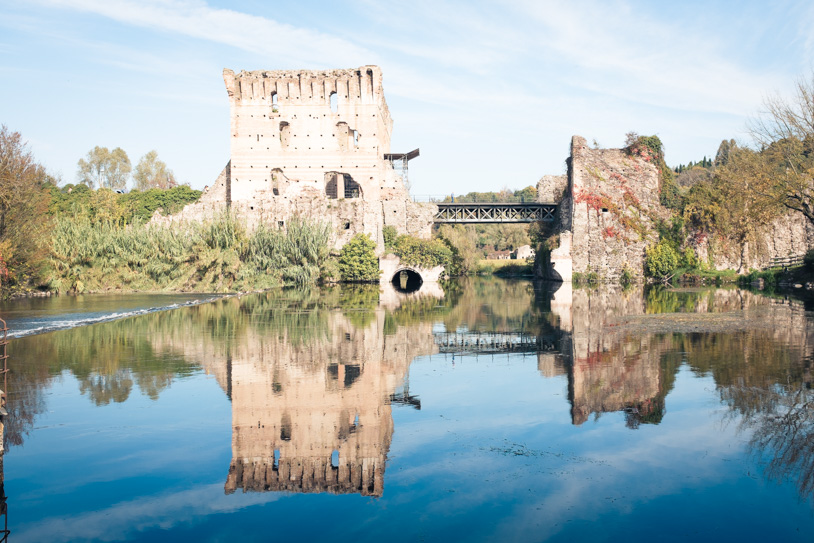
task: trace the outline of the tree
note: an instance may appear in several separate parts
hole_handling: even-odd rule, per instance
[[[11,131],[3,124],[0,128],[0,285],[23,281],[27,278],[35,281],[41,264],[44,260],[47,246],[49,222],[47,216],[49,200],[48,191],[49,178],[43,167],[35,161],[20,133]]]
[[[514,196],[517,201],[522,202],[537,202],[537,188],[534,186],[529,186],[525,188],[514,192]]]
[[[796,83],[794,95],[789,99],[776,94],[764,100],[764,114],[751,122],[750,130],[755,142],[762,148],[763,168],[764,174],[771,176],[772,182],[763,188],[762,195],[775,201],[789,209],[802,213],[814,225],[814,71],[808,80],[801,78]]]
[[[141,157],[137,165],[133,174],[136,189],[143,191],[152,188],[167,189],[178,186],[173,173],[163,161],[159,160],[157,151],[153,150]]]
[[[714,166],[717,167],[724,166],[728,163],[730,155],[737,148],[737,144],[733,138],[729,140],[723,140],[720,144],[714,160]]]
[[[108,188],[114,190],[124,190],[132,168],[129,158],[124,150],[118,147],[111,151],[104,147],[97,146],[87,153],[86,159],[79,159],[77,177],[80,182],[87,185],[91,188]]]
[[[690,169],[686,169],[679,174],[676,178],[676,183],[681,187],[691,187],[701,182],[710,180],[712,178],[712,174],[709,169],[699,166],[695,166]]]
[[[648,275],[661,281],[666,283],[671,278],[679,264],[679,257],[672,245],[666,240],[661,240],[658,244],[650,246],[646,250],[645,269]]]
[[[693,186],[687,194],[687,204],[684,211],[684,217],[693,227],[709,233],[713,232],[734,243],[740,249],[740,260],[739,271],[744,272],[748,262],[749,246],[759,241],[761,232],[777,217],[781,208],[775,198],[767,198],[766,194],[772,192],[775,178],[767,167],[765,152],[758,152],[744,148],[736,148],[731,150],[725,166],[716,168],[713,178],[709,181],[703,180]]]
[[[378,260],[375,253],[376,245],[374,241],[366,234],[358,233],[342,247],[339,258],[339,263],[340,275],[344,281],[359,282],[365,282],[378,281],[380,274]]]

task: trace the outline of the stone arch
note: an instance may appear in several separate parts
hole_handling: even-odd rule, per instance
[[[420,272],[410,267],[400,267],[392,277],[391,282],[398,293],[410,293],[418,291],[421,287],[424,281],[424,280]]]

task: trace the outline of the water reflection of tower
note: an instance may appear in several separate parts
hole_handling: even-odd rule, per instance
[[[232,459],[225,487],[227,494],[236,490],[350,493],[382,496],[385,464],[393,433],[390,399],[404,380],[410,361],[419,354],[432,352],[433,345],[430,325],[420,325],[427,330],[397,328],[393,334],[384,335],[385,312],[377,311],[371,323],[360,327],[338,311],[329,315],[329,336],[322,339],[299,343],[288,339],[250,337],[233,349],[229,377],[233,416]]]

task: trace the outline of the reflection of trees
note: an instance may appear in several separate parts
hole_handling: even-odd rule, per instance
[[[117,403],[124,402],[129,396],[133,383],[130,371],[126,370],[120,370],[113,374],[92,374],[87,376],[80,382],[79,387],[82,394],[87,394],[97,406],[109,404],[111,400]]]
[[[743,414],[741,425],[753,431],[749,443],[756,456],[766,460],[765,475],[779,481],[791,479],[795,481],[800,495],[805,498],[814,497],[814,397],[809,382],[802,386],[796,385],[791,387],[777,384],[765,388],[753,387],[728,387],[721,390],[722,398]]]
[[[535,288],[535,284],[525,280],[508,280],[476,277],[459,280],[460,290],[452,295],[445,289],[445,294],[455,300],[442,318],[447,330],[453,331],[463,326],[473,331],[502,332],[520,332],[537,333],[542,330],[550,330],[552,317],[548,310],[548,293]]]

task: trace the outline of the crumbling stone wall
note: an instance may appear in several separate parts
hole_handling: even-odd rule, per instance
[[[648,157],[630,155],[624,149],[598,149],[589,147],[585,139],[579,136],[573,136],[567,176],[544,176],[538,183],[538,201],[559,203],[557,222],[551,229],[558,245],[537,268],[538,275],[545,278],[570,282],[574,273],[586,274],[594,272],[602,279],[616,280],[626,268],[633,276],[642,276],[644,267],[645,247],[659,240],[654,221],[669,219],[671,212],[659,204],[660,184],[658,169]],[[700,259],[718,269],[764,269],[773,258],[802,254],[814,246],[814,227],[799,213],[788,212],[764,230],[757,241],[752,241],[743,252],[740,246],[723,239],[710,240],[705,234],[691,232],[689,242]]]
[[[567,176],[544,176],[538,184],[538,200],[559,203],[557,222],[551,228],[556,244],[537,273],[546,278],[570,282],[574,273],[587,274],[595,271],[602,279],[615,280],[626,270],[633,275],[642,276],[645,247],[657,238],[653,226],[653,218],[667,213],[658,203],[659,179],[657,168],[645,158],[628,154],[622,149],[591,149],[583,137],[573,136]]]

